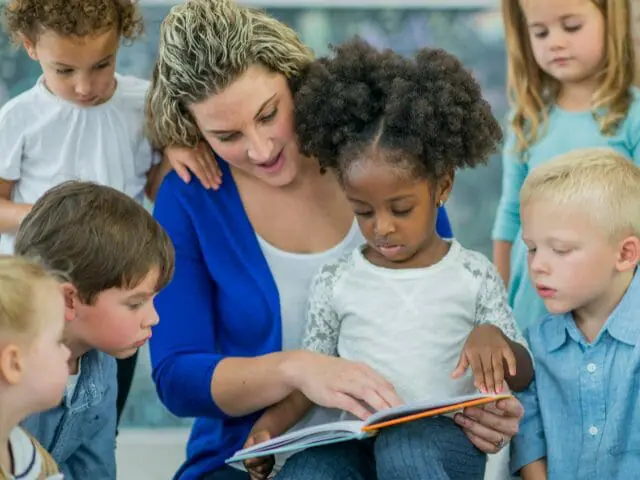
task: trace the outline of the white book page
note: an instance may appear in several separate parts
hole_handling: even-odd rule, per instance
[[[363,422],[359,421],[349,421],[342,421],[309,427],[279,436],[241,451],[242,455],[252,453],[275,449],[288,445],[295,444],[301,444],[303,445],[347,437],[362,433]]]

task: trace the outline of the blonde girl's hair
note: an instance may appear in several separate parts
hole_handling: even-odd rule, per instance
[[[41,264],[37,261],[17,256],[0,255],[0,332],[7,332],[21,334],[30,333],[37,327],[34,315],[35,303],[34,304],[35,290],[47,282],[51,282],[52,286],[58,279]]]
[[[526,160],[526,152],[537,140],[546,127],[549,107],[555,102],[560,86],[559,82],[541,69],[535,60],[529,36],[527,24],[521,4],[522,0],[502,0],[502,12],[504,21],[508,63],[507,68],[507,83],[509,99],[513,112],[510,122],[517,139],[516,151]],[[591,0],[598,8],[605,19],[605,54],[601,71],[599,73],[599,86],[592,99],[591,109],[603,135],[613,135],[627,114],[632,100],[631,88],[635,75],[635,59],[631,26],[631,14],[629,0]]]

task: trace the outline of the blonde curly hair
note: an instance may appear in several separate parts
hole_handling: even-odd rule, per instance
[[[156,148],[163,148],[174,145],[185,146],[196,146],[200,139],[201,135],[188,109],[188,105],[200,102],[228,87],[252,65],[258,64],[283,75],[290,81],[296,79],[313,58],[312,51],[301,42],[294,30],[260,10],[240,6],[230,0],[192,0],[180,5],[174,6],[161,25],[159,52],[146,102],[147,134]]]
[[[511,124],[517,139],[516,153],[525,161],[528,148],[534,145],[546,127],[549,107],[554,103],[560,87],[559,82],[542,70],[535,60],[530,42],[526,21],[521,5],[521,0],[502,0],[502,12],[504,21],[508,63],[507,68],[507,79],[509,100],[513,110]],[[610,135],[614,133],[626,116],[632,100],[631,88],[635,75],[635,58],[631,26],[631,14],[629,0],[592,0],[605,18],[605,56],[602,69],[599,73],[599,86],[592,99],[591,109],[603,135]]]
[[[64,37],[73,36],[81,37],[104,32],[115,27],[124,39],[134,41],[143,31],[143,20],[138,8],[138,0],[10,0],[4,7],[3,16],[6,29],[16,44],[21,45],[24,37],[34,44],[37,42],[39,35],[46,31],[51,31]]]

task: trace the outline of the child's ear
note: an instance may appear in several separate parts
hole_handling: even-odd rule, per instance
[[[0,350],[0,375],[5,382],[10,385],[15,385],[19,383],[23,372],[23,364],[20,349],[16,344],[9,344]]]
[[[436,205],[440,205],[442,203],[446,203],[452,190],[455,174],[454,172],[448,172],[438,181],[436,189]]]
[[[640,261],[640,239],[635,236],[630,236],[623,239],[620,243],[616,268],[621,272],[633,269],[637,266]]]
[[[22,33],[18,33],[23,46],[31,59],[38,61],[38,55],[37,57],[36,47],[35,43]]]
[[[77,311],[80,301],[78,297],[78,292],[76,287],[72,283],[68,282],[63,282],[60,287],[63,294],[65,306],[65,321],[69,322],[75,319],[77,315]]]

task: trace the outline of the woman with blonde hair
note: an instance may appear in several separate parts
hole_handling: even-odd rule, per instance
[[[290,28],[261,11],[239,6],[228,0],[194,0],[173,8],[161,27],[160,49],[147,104],[149,131],[156,145],[195,145],[202,138],[214,149],[225,179],[219,191],[211,192],[195,181],[185,185],[174,172],[168,174],[160,190],[154,214],[172,238],[176,251],[176,272],[172,283],[156,298],[161,321],[151,341],[153,377],[163,404],[176,415],[196,418],[187,450],[187,460],[176,476],[181,479],[246,479],[248,474],[223,465],[226,458],[242,446],[262,410],[283,400],[294,391],[299,391],[319,406],[338,408],[364,418],[371,411],[401,403],[392,385],[373,370],[359,363],[300,350],[310,282],[322,265],[339,257],[365,242],[346,197],[333,173],[322,171],[317,160],[300,154],[294,124],[294,96],[313,55]],[[497,452],[516,431],[522,409],[513,399],[500,405],[502,411],[472,410],[457,418],[474,445],[487,452]],[[332,410],[316,409],[301,422],[305,425],[336,419]],[[436,224],[440,237],[452,236],[442,207]]]

